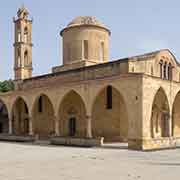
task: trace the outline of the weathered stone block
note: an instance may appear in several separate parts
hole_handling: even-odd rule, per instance
[[[51,144],[58,145],[62,145],[77,146],[88,147],[99,146],[103,145],[103,138],[81,138],[61,137],[53,137],[50,139],[51,143]]]

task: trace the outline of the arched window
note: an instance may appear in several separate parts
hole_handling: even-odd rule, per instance
[[[168,80],[172,80],[172,67],[171,63],[169,63],[168,68]]]
[[[103,62],[104,60],[104,42],[101,42],[100,45],[100,61]]]
[[[18,47],[17,54],[17,67],[21,67],[21,53],[19,48]]]
[[[107,109],[112,109],[112,86],[108,86],[107,89],[107,105],[106,103]]]
[[[163,66],[163,78],[166,79],[167,79],[167,63],[165,62]]]
[[[88,40],[84,40],[83,43],[83,51],[84,59],[88,59],[88,52],[89,54],[88,49]]]
[[[25,19],[27,17],[27,13],[25,11],[23,14],[23,19]]]
[[[24,64],[25,66],[28,65],[28,54],[27,49],[24,54]]]
[[[28,41],[28,30],[26,26],[24,29],[24,42],[27,43]]]
[[[160,78],[163,78],[163,61],[161,59],[159,65],[160,63],[160,71],[159,69],[160,73]]]
[[[17,38],[18,42],[21,42],[21,33],[19,29],[17,35],[18,37]]]
[[[71,60],[71,48],[70,43],[67,43],[65,47],[65,49],[67,54],[67,58],[68,64]],[[66,61],[66,63],[67,63],[67,62]]]

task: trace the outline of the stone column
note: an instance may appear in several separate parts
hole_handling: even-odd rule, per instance
[[[169,79],[169,66],[167,62],[166,67],[166,79],[170,80]]]
[[[33,126],[32,117],[29,117],[29,134],[30,136],[34,135]]]
[[[172,114],[170,114],[169,119],[169,136],[172,137],[173,136],[173,132],[172,127],[173,129],[172,125],[173,127],[172,120]]]
[[[162,123],[165,123],[165,126],[161,128],[165,128],[163,130],[164,133],[162,134],[166,137],[171,137],[172,135],[172,121],[171,114],[169,114],[169,113],[165,111],[164,113],[163,111],[163,120],[164,122]]]
[[[88,138],[92,138],[92,117],[88,115],[86,117],[86,137]]]
[[[13,133],[13,126],[12,128],[13,124],[13,118],[11,116],[9,119],[9,130],[8,131],[10,132],[8,132],[11,136]]]
[[[164,76],[164,64],[162,62],[162,79],[166,78]]]
[[[163,78],[163,70],[164,66],[163,68],[163,62],[161,62],[159,63],[160,67],[160,78]]]
[[[54,117],[55,127],[55,136],[60,136],[59,125],[59,118],[58,120],[57,116]]]

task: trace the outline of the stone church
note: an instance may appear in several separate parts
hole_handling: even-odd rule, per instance
[[[63,64],[52,68],[51,73],[33,77],[32,74],[33,69],[32,64],[32,21],[26,8],[23,7],[18,10],[17,15],[14,19],[15,31],[14,54],[14,75],[15,90],[0,94],[0,140],[15,141],[36,141],[40,139],[48,139],[53,144],[88,146],[96,146],[105,143],[128,142],[128,149],[147,150],[170,148],[177,147],[180,142],[180,66],[174,55],[167,49],[157,51],[141,55],[110,61],[109,56],[109,41],[111,33],[108,28],[94,17],[84,16],[77,17],[68,24],[60,33],[63,44]]]

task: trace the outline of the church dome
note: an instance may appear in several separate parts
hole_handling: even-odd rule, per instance
[[[110,32],[106,26],[98,20],[97,21],[96,17],[90,16],[79,16],[77,17],[70,22],[61,32],[61,34],[60,32],[61,36],[64,30],[72,27],[83,26],[87,25],[90,26],[94,26],[106,29],[109,33],[110,35]]]
[[[93,25],[103,27],[105,28],[105,25],[95,18],[96,17],[90,16],[79,16],[77,17],[70,22],[67,27],[77,26],[86,25]]]

